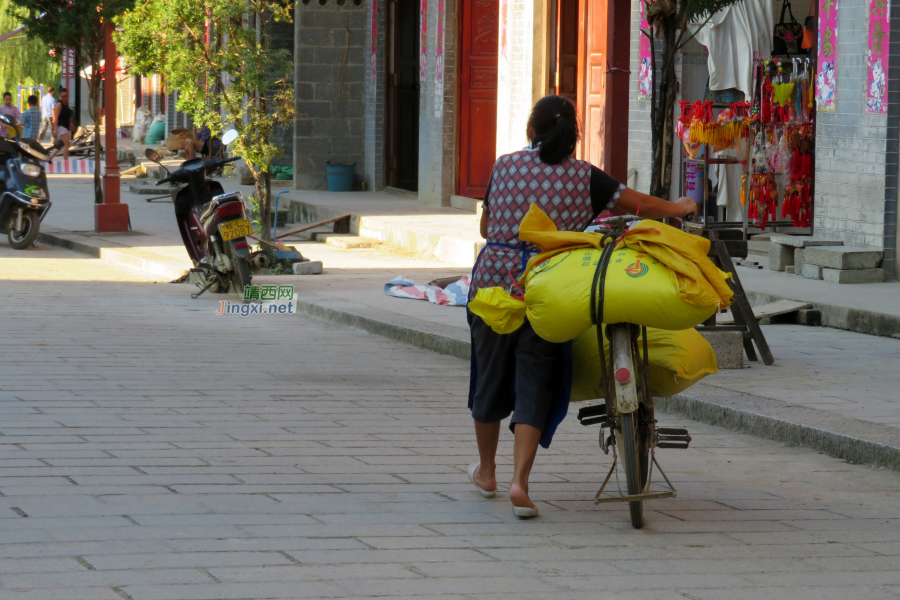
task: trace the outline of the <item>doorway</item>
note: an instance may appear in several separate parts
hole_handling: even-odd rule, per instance
[[[419,69],[420,0],[394,0],[389,3],[388,34],[387,103],[388,107],[386,156],[387,164],[386,185],[414,192],[418,191],[419,149],[419,96],[420,92]]]
[[[580,19],[579,0],[556,0],[555,5],[554,54],[555,59],[551,65],[551,80],[554,94],[567,98],[574,103],[578,111],[578,67],[580,31]]]
[[[459,123],[457,133],[457,190],[459,195],[472,198],[482,198],[486,191],[496,157],[499,39],[499,0],[466,0],[458,3],[460,31],[459,44]]]

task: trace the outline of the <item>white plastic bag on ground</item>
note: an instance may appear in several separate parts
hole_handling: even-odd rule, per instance
[[[140,107],[135,114],[135,122],[131,137],[133,142],[142,143],[149,127],[151,114],[149,109],[146,107]]]

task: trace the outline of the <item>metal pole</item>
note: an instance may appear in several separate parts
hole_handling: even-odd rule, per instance
[[[98,232],[121,232],[128,231],[130,224],[128,205],[120,203],[120,175],[118,167],[116,129],[116,103],[117,99],[116,68],[117,51],[112,36],[115,26],[110,22],[105,22],[105,82],[104,91],[105,97],[104,110],[106,172],[103,178],[104,193],[103,204],[95,205],[95,227]]]

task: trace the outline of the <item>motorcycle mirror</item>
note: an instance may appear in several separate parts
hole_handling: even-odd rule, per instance
[[[159,153],[151,148],[147,148],[145,151],[145,157],[154,162],[159,163],[160,157]]]
[[[52,148],[55,149],[60,150],[64,148],[65,144],[63,140],[57,140],[54,144],[53,142]]]
[[[232,128],[224,133],[222,137],[222,143],[227,146],[234,142],[238,137],[238,132]]]
[[[6,125],[11,126],[15,126],[15,121],[9,115],[3,114],[1,115],[0,116],[0,121],[1,121]],[[236,138],[236,133],[235,136]]]

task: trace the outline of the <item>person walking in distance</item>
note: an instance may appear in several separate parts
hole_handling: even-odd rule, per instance
[[[54,125],[54,109],[56,105],[56,100],[54,96],[55,89],[51,86],[42,97],[40,102],[41,108],[41,127],[36,139],[40,142],[44,137],[46,131],[50,130],[53,143],[57,141],[57,134]]]
[[[54,126],[57,134],[57,138],[63,142],[63,152],[65,161],[69,159],[69,151],[71,132],[74,131],[74,115],[68,104],[69,97],[66,88],[60,88],[60,98],[54,109]],[[50,155],[50,161],[59,153],[59,148],[54,148]]]
[[[19,126],[22,127],[22,138],[29,138],[37,140],[37,135],[39,131],[41,123],[41,114],[38,105],[38,98],[34,94],[27,97],[28,109],[22,114]]]
[[[19,123],[21,119],[21,115],[20,112],[16,106],[12,105],[12,93],[8,91],[3,93],[3,103],[0,107],[0,114],[4,114],[12,117],[15,123]],[[8,127],[4,125],[0,125],[0,136],[7,137],[13,135],[15,132],[8,131]]]
[[[479,288],[501,287],[514,290],[529,258],[539,252],[537,248],[518,239],[520,221],[533,204],[544,210],[560,231],[582,231],[604,210],[634,214],[651,219],[695,213],[697,204],[685,197],[673,203],[636,192],[588,162],[574,158],[579,132],[575,108],[570,100],[552,94],[539,100],[534,106],[527,125],[528,148],[498,157],[485,194],[480,230],[487,243],[475,263],[469,299],[474,298]],[[515,517],[536,517],[539,511],[529,496],[529,477],[539,444],[547,448],[557,427],[566,415],[572,383],[571,341],[565,344],[551,343],[538,336],[527,319],[519,329],[506,335],[495,332],[482,318],[468,311],[472,342],[469,402],[480,459],[470,464],[467,475],[483,497],[492,498],[497,492],[495,458],[503,419],[509,417],[514,436],[514,474],[508,491]]]

